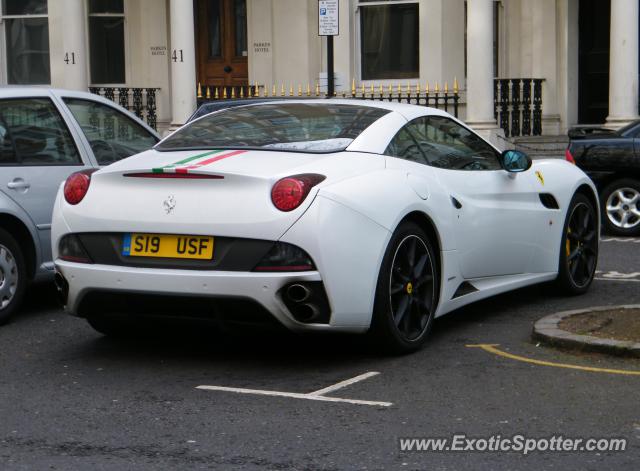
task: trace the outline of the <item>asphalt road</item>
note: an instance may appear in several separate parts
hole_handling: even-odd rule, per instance
[[[499,344],[499,350],[548,362],[640,371],[640,360],[562,352],[536,345],[529,339],[534,320],[560,310],[606,305],[640,303],[640,241],[605,241],[602,246],[598,278],[587,295],[571,298],[557,297],[546,285],[528,288],[467,307],[436,321],[428,347],[417,354],[389,358],[378,354],[356,337],[306,337],[269,333],[222,333],[203,327],[177,327],[165,332],[150,331],[145,338],[123,341],[104,339],[83,321],[66,316],[57,307],[51,286],[32,287],[24,313],[0,331],[0,470],[256,469],[260,470],[345,469],[636,469],[640,458],[640,377],[535,365],[492,354],[468,344]],[[534,452],[528,455],[514,452],[402,452],[399,437],[450,437],[455,434],[486,438],[521,434],[527,437],[623,437],[629,440],[625,452]],[[367,372],[381,373],[330,393],[326,396],[393,403],[389,406],[332,402],[195,388],[204,385],[306,394]]]

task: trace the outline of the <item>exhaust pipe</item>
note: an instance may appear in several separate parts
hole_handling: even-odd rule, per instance
[[[65,307],[67,303],[67,300],[69,288],[68,283],[62,274],[56,272],[54,276],[54,281],[56,289],[58,296],[58,300],[63,307]]]
[[[287,290],[287,295],[290,300],[297,303],[303,302],[307,300],[311,295],[311,291],[306,286],[299,284],[294,284],[289,286]]]
[[[317,306],[313,304],[308,303],[297,306],[294,311],[295,316],[298,321],[307,323],[311,322],[319,316],[320,312]]]

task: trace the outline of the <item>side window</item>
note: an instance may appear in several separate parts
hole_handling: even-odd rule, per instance
[[[2,120],[0,120],[0,165],[17,165],[18,161],[8,128],[8,125]]]
[[[127,116],[113,107],[91,100],[72,98],[64,98],[64,101],[81,127],[91,147],[99,165],[107,165],[148,149],[157,143],[157,138],[152,134]]]
[[[497,153],[491,146],[471,131],[452,120],[442,116],[428,116],[414,120],[406,126],[416,139],[429,164],[435,167],[459,170],[497,170],[501,169]]]
[[[82,162],[72,137],[58,110],[51,100],[47,98],[24,98],[22,99],[8,99],[0,101],[0,164],[10,165],[14,163],[25,165],[81,165]]]
[[[424,164],[429,164],[419,145],[408,129],[409,125],[406,125],[396,134],[386,149],[385,154],[391,156],[419,163]]]

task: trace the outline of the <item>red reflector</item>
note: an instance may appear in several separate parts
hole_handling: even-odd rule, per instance
[[[569,149],[567,148],[565,151],[565,160],[575,165],[576,163],[574,158],[571,153]]]
[[[327,177],[317,174],[302,174],[283,178],[274,185],[271,192],[271,198],[274,205],[277,209],[286,212],[296,209],[304,200],[314,186],[323,181]]]
[[[164,179],[168,178],[187,179],[224,179],[224,176],[216,175],[199,174],[181,173],[162,173],[144,172],[139,173],[134,173],[124,174],[124,177],[145,178],[155,178]]]
[[[74,205],[78,204],[84,197],[88,191],[91,179],[91,174],[98,169],[88,169],[71,174],[67,179],[64,186],[63,192],[65,199],[69,204]]]

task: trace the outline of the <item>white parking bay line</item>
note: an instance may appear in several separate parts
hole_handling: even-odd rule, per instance
[[[380,373],[375,371],[373,372],[368,372],[350,379],[345,380],[328,387],[309,393],[312,395],[321,396],[353,384],[364,380],[377,375]]]
[[[594,280],[603,281],[608,281],[627,282],[640,282],[640,279],[633,279],[615,278],[611,278],[595,277]]]
[[[280,391],[240,388],[206,385],[197,386],[196,389],[205,390],[230,392],[244,394],[285,397],[328,402],[388,407],[394,403],[378,401],[370,401],[346,398],[328,397],[324,395],[379,374],[379,372],[368,372],[350,379],[340,382],[328,387],[309,393],[299,393]]]
[[[623,273],[616,271],[604,271],[598,270],[594,273],[596,274],[595,280],[606,281],[615,281],[636,282],[640,282],[640,272],[627,273]]]
[[[603,238],[602,237],[601,242],[616,242],[629,243],[627,242],[634,243],[640,243],[640,238],[626,237],[610,237],[608,238]]]

